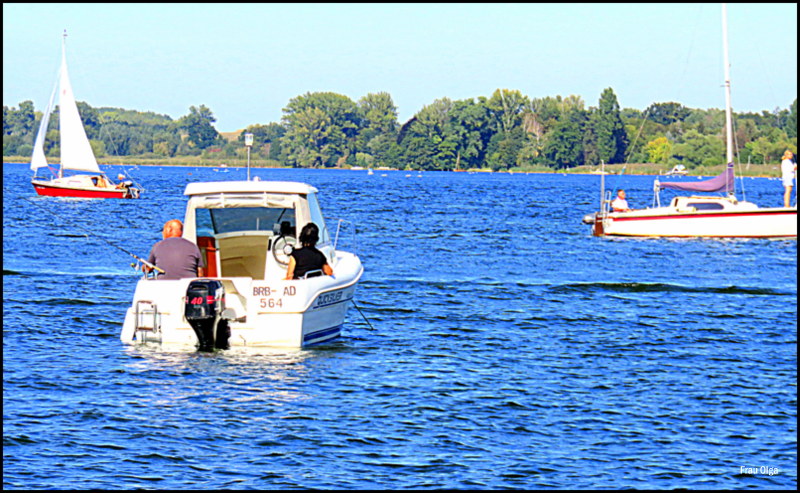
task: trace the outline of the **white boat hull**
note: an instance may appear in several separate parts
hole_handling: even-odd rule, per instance
[[[598,236],[663,237],[674,237],[743,238],[797,238],[797,208],[755,208],[750,210],[732,211],[681,211],[672,207],[663,207],[629,212],[614,212],[604,215],[597,214],[593,227],[593,234]]]
[[[364,270],[357,256],[346,252],[337,252],[337,259],[334,263],[334,276],[323,276],[302,280],[255,280],[245,277],[220,277],[212,278],[222,282],[225,290],[225,305],[233,311],[232,319],[228,323],[230,330],[229,345],[233,346],[301,348],[333,340],[340,336],[348,308],[354,296],[356,285]],[[120,338],[124,343],[147,343],[174,344],[196,347],[200,341],[184,315],[187,289],[193,278],[176,280],[140,280],[137,285],[132,306],[128,308]]]

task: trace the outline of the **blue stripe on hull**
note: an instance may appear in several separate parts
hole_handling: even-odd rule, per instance
[[[319,330],[315,332],[308,334],[304,335],[303,340],[303,345],[309,345],[314,344],[318,342],[326,342],[330,340],[334,339],[340,335],[342,327],[342,324],[336,326],[325,329]],[[329,338],[324,341],[316,341],[314,340],[327,337],[335,333],[334,337]]]

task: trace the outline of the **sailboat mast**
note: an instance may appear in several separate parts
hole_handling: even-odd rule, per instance
[[[724,65],[726,107],[726,163],[731,163],[734,161],[733,142],[732,108],[731,99],[730,66],[728,48],[727,15],[727,8],[725,3],[722,3],[722,23],[723,43]]]
[[[61,75],[61,79],[63,80],[64,75],[63,75],[66,69],[66,57],[65,48],[67,33],[65,28],[62,39],[62,63],[60,71]],[[63,100],[59,97],[59,118],[61,122],[64,117],[64,105],[60,102]],[[59,178],[63,178],[64,165],[63,152],[61,158],[61,163],[59,167]],[[60,94],[63,93],[63,85],[61,82],[59,85]],[[59,147],[63,148],[63,144]],[[61,129],[61,123],[60,126]]]

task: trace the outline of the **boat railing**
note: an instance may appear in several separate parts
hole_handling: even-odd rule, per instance
[[[352,227],[352,235],[347,235],[352,238],[353,245],[352,248],[354,254],[358,249],[358,234],[357,228],[353,222],[347,220],[341,219],[337,219],[337,226],[334,241],[334,249],[338,249],[338,244],[340,233],[343,229],[347,231]],[[346,226],[343,228],[342,226]]]
[[[606,190],[601,205],[601,210],[600,212],[603,217],[607,216],[610,211],[611,195],[612,197],[612,190]]]
[[[660,200],[660,182],[658,178],[656,178],[654,182],[653,191],[653,202],[652,206],[655,207],[661,207]]]
[[[305,279],[322,276],[325,273],[320,269],[316,269],[306,272],[301,278],[301,279]]]

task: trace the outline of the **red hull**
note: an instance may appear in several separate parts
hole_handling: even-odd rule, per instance
[[[128,198],[126,195],[126,190],[91,190],[79,188],[58,187],[34,184],[34,187],[38,195],[46,196],[59,197],[92,198],[119,198],[117,199]]]

